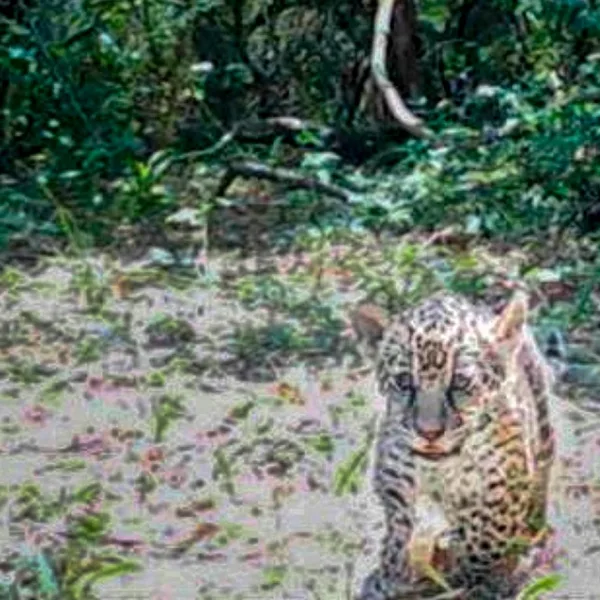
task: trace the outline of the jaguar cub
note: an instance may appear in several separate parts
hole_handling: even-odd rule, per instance
[[[457,296],[437,293],[389,322],[372,304],[360,307],[353,317],[355,330],[376,352],[376,375],[379,392],[386,398],[386,411],[378,434],[373,484],[384,510],[386,525],[379,566],[363,583],[360,600],[391,600],[407,590],[415,579],[408,552],[415,525],[417,498],[429,493],[425,480],[432,477],[440,483],[442,508],[449,527],[439,538],[436,545],[448,559],[443,567],[450,584],[473,589],[492,581],[494,572],[500,575],[513,566],[508,555],[515,538],[532,539],[545,517],[549,473],[555,453],[548,404],[552,389],[552,376],[527,324],[527,298],[518,292],[498,316]]]

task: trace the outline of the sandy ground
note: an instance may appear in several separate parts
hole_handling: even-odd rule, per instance
[[[317,370],[298,365],[277,370],[277,377],[265,382],[243,380],[225,366],[230,346],[229,328],[248,317],[233,300],[193,289],[176,292],[148,286],[129,299],[109,298],[109,318],[81,312],[81,295],[72,288],[72,272],[56,266],[30,282],[17,293],[2,295],[0,317],[3,335],[0,369],[0,442],[0,483],[6,495],[0,514],[0,548],[29,549],[59,541],[65,520],[38,523],[16,518],[15,493],[23,483],[33,480],[48,497],[90,482],[101,482],[104,492],[100,507],[112,516],[112,546],[121,554],[137,558],[144,567],[141,572],[100,583],[93,588],[101,600],[292,599],[346,599],[362,576],[374,565],[381,530],[381,511],[365,477],[358,493],[334,494],[336,473],[366,442],[374,416],[382,407],[374,399],[371,377],[349,378],[349,364],[324,363]],[[564,577],[560,590],[545,598],[577,600],[600,600],[600,414],[578,408],[568,389],[552,409],[558,437],[558,457],[553,476],[550,521],[556,531],[557,569]],[[153,344],[146,327],[158,314],[182,317],[194,325],[196,341],[184,350],[193,367],[164,371],[163,388],[150,386],[144,376],[162,370],[170,353],[183,353],[183,346]],[[162,443],[152,440],[152,408],[158,395],[166,392],[181,398],[187,415],[170,426]],[[153,474],[158,485],[143,498],[139,494],[139,477],[148,470],[148,455],[159,446],[162,456]],[[81,348],[87,341],[100,340],[101,352],[84,363],[71,354],[60,359],[61,348]],[[220,429],[232,409],[252,402],[248,415]],[[131,325],[127,334],[115,326],[127,315]],[[40,373],[28,376],[24,365],[44,365]],[[80,448],[58,453],[71,445],[74,436],[79,436]],[[229,469],[220,469],[218,456],[225,457]]]

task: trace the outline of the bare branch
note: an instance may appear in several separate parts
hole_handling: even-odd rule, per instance
[[[350,192],[336,185],[324,183],[316,179],[300,175],[288,169],[271,167],[261,163],[253,161],[235,161],[230,164],[226,174],[217,192],[217,196],[224,194],[229,186],[237,176],[248,177],[254,177],[276,182],[284,183],[293,188],[313,190],[336,198],[345,201],[350,201]]]

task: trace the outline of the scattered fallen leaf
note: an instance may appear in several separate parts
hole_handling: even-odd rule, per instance
[[[251,552],[241,555],[239,558],[240,561],[245,562],[252,562],[259,561],[264,558],[264,553],[260,550],[255,551]]]
[[[220,532],[220,527],[214,523],[208,522],[202,522],[197,525],[193,536],[196,541],[200,541],[211,537],[215,535],[219,530]]]
[[[43,424],[47,421],[51,414],[44,406],[37,404],[32,406],[26,407],[23,411],[22,415],[24,420],[29,423],[36,424]]]
[[[181,518],[193,517],[198,513],[213,510],[216,508],[216,504],[214,500],[210,499],[193,502],[187,505],[176,508],[176,517]]]
[[[129,280],[122,274],[118,274],[112,281],[110,285],[112,294],[115,299],[121,300],[127,298],[131,293],[131,286]]]
[[[226,560],[227,556],[223,553],[216,552],[208,553],[201,552],[196,555],[196,558],[200,561],[214,562]]]
[[[303,405],[306,403],[300,392],[299,388],[290,384],[286,382],[282,382],[277,385],[276,392],[279,397],[289,403],[295,405]]]

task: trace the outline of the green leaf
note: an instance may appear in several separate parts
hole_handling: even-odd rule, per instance
[[[562,575],[555,573],[550,574],[540,578],[527,585],[519,594],[515,600],[537,600],[541,598],[541,594],[552,591],[557,589],[562,581]]]
[[[375,436],[375,430],[372,426],[366,437],[364,444],[336,469],[334,476],[334,494],[338,496],[354,492],[358,489],[362,474],[367,465],[369,452]]]
[[[102,488],[101,484],[96,482],[83,487],[76,491],[73,495],[73,501],[87,504],[91,503],[97,499],[102,492]]]
[[[72,586],[70,592],[75,600],[87,600],[90,596],[90,592],[92,585],[100,581],[141,571],[142,567],[136,562],[118,557],[103,558],[104,564],[100,563],[95,569],[80,576]]]
[[[286,572],[286,566],[271,566],[273,567],[268,567],[264,570],[263,575],[264,580],[261,587],[266,590],[272,589],[281,586],[285,578]]]

